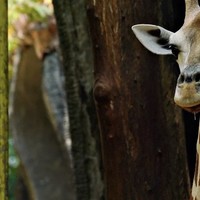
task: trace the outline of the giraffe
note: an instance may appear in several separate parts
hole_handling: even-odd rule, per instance
[[[142,44],[150,51],[156,54],[163,55],[174,55],[180,69],[180,74],[177,81],[174,98],[175,103],[182,108],[190,112],[196,113],[200,112],[200,8],[197,0],[185,0],[186,7],[184,24],[178,31],[174,33],[159,26],[148,24],[140,24],[132,26],[132,29],[135,35]],[[190,198],[190,200],[200,200],[200,160],[199,156],[200,152],[200,127],[196,147],[197,151],[196,160],[196,164],[192,187]]]

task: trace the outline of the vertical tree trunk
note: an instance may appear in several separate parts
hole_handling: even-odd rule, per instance
[[[102,182],[99,167],[99,163],[97,150],[95,142],[95,138],[98,133],[97,123],[95,119],[93,102],[92,95],[92,84],[93,78],[92,74],[93,64],[93,59],[92,48],[90,38],[88,31],[88,26],[84,0],[78,0],[74,1],[70,0],[53,0],[54,7],[60,40],[60,45],[62,53],[64,69],[66,80],[66,88],[68,108],[69,112],[70,130],[72,142],[72,152],[74,164],[76,181],[77,199],[86,200],[97,200],[101,198],[103,194]]]
[[[3,200],[7,200],[8,196],[7,192],[8,190],[7,186],[8,166],[7,161],[8,163],[8,56],[7,35],[7,22],[8,24],[7,17],[7,0],[0,0],[0,53],[0,199]]]
[[[101,139],[103,154],[103,159],[106,184],[106,194],[107,200],[151,200],[160,199],[164,200],[181,199],[189,199],[189,184],[186,155],[184,133],[184,129],[181,112],[174,104],[173,99],[176,77],[174,68],[171,68],[167,65],[173,65],[168,58],[164,59],[152,54],[142,47],[134,36],[131,30],[131,25],[139,23],[150,23],[163,25],[166,21],[163,17],[162,13],[166,14],[170,22],[174,21],[173,12],[173,1],[123,0],[125,1],[113,0],[102,0],[96,1],[88,0],[88,11],[95,54],[95,80],[94,93],[101,129]]]

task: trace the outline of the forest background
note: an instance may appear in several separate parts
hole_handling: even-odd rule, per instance
[[[162,0],[148,1],[126,0],[122,1],[116,0],[79,0],[75,1],[69,0],[8,0],[8,17],[10,97],[9,113],[10,117],[9,160],[9,200],[32,200],[37,199],[62,200],[132,200],[136,199],[147,200],[155,200],[188,199],[194,170],[195,158],[195,150],[199,116],[194,116],[183,111],[174,104],[173,97],[177,77],[179,73],[177,65],[173,58],[153,55],[141,46],[131,31],[131,25],[141,23],[158,24],[172,31],[176,31],[181,27],[184,17],[184,1]]]

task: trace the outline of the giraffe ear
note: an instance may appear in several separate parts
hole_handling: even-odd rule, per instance
[[[171,55],[172,53],[169,47],[169,39],[170,37],[173,32],[171,32],[159,26],[146,24],[140,24],[132,26],[132,29],[134,33],[140,42],[150,51],[156,54],[163,55]]]

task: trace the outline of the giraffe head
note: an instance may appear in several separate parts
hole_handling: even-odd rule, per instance
[[[176,104],[185,109],[191,112],[200,112],[200,8],[198,4],[198,0],[185,0],[186,6],[186,13],[184,23],[182,27],[178,31],[174,33],[163,28],[159,26],[146,24],[139,24],[132,27],[132,29],[138,39],[147,49],[156,54],[165,55],[174,55],[179,65],[180,70],[180,74],[177,81],[176,89],[174,99]]]

